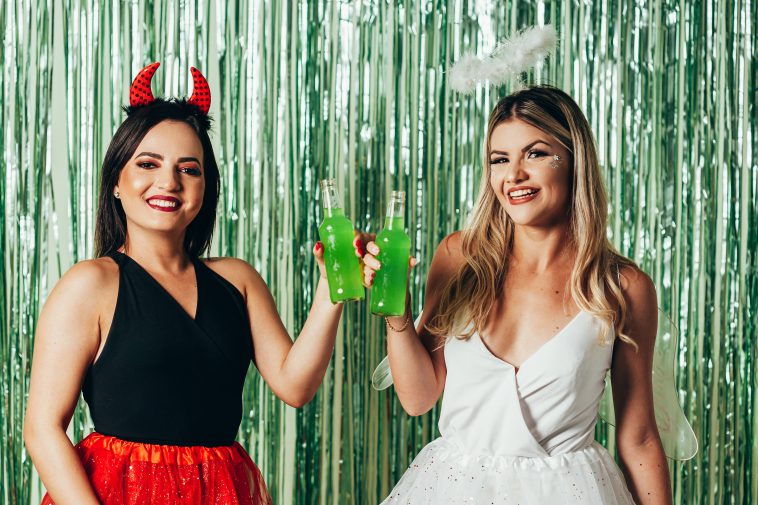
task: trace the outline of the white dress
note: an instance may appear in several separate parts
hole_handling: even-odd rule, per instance
[[[594,440],[594,431],[606,373],[611,364],[613,342],[602,346],[598,341],[603,324],[588,312],[580,311],[570,323],[543,345],[516,370],[512,365],[493,355],[476,332],[469,340],[451,339],[444,348],[447,373],[439,423],[440,436],[422,449],[383,504],[441,505],[446,504],[511,504],[528,505],[573,504],[592,505],[635,504],[622,474],[608,451]]]

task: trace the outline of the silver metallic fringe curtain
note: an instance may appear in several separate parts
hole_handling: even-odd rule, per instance
[[[680,399],[701,443],[696,459],[671,465],[676,504],[747,504],[758,495],[758,399],[755,340],[757,316],[758,170],[756,163],[756,0],[441,1],[339,0],[288,1],[13,0],[0,2],[3,49],[0,55],[0,152],[1,364],[0,383],[0,503],[17,505],[38,502],[42,488],[21,440],[36,319],[51,287],[73,263],[91,257],[100,164],[113,132],[122,119],[132,76],[149,61],[163,62],[152,83],[157,95],[184,96],[191,86],[190,64],[207,74],[213,93],[214,141],[222,177],[222,191],[213,254],[237,256],[250,261],[265,277],[291,335],[298,333],[308,313],[317,274],[311,251],[321,217],[317,185],[320,177],[337,177],[356,228],[376,231],[391,189],[408,191],[408,221],[415,254],[421,261],[413,276],[414,307],[419,311],[429,262],[440,238],[464,224],[478,187],[487,114],[494,103],[516,86],[482,87],[471,97],[451,91],[445,70],[465,51],[488,51],[499,40],[528,25],[553,23],[560,34],[558,54],[525,77],[527,82],[555,84],[574,96],[589,118],[595,134],[610,199],[609,237],[655,279],[661,306],[681,329],[677,371]],[[384,353],[383,327],[364,304],[353,304],[345,311],[332,364],[315,400],[298,411],[277,400],[253,370],[248,377],[239,440],[261,468],[277,504],[373,504],[385,496],[421,447],[436,434],[437,411],[414,419],[404,414],[391,389],[379,393],[370,388],[370,374]],[[82,401],[69,430],[76,442],[93,428]],[[613,450],[613,432],[599,422],[596,437]]]

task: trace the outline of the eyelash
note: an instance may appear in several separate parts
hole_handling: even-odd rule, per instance
[[[507,161],[507,158],[503,157],[491,161],[490,164],[502,164],[502,163]],[[537,150],[533,150],[529,151],[528,156],[532,154],[537,154],[541,156],[545,156],[547,154],[543,151]]]
[[[192,167],[185,167],[187,171],[184,173],[187,173],[193,175],[200,175],[201,171],[199,169]],[[156,165],[150,162],[140,162],[136,164],[141,168],[146,169],[146,165],[155,167],[154,166]]]

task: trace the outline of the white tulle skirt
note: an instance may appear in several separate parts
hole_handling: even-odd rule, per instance
[[[596,441],[582,450],[546,457],[478,456],[464,454],[457,445],[440,437],[430,443],[420,452],[382,505],[500,504],[538,505],[559,504],[596,505],[635,504],[619,468],[607,450]]]

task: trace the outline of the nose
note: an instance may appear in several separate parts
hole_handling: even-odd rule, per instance
[[[181,189],[181,184],[179,175],[172,165],[166,164],[163,171],[156,171],[158,174],[157,187],[160,189],[175,191]]]
[[[511,183],[518,182],[524,180],[524,172],[522,169],[522,163],[521,159],[517,159],[506,168],[505,180],[507,183]]]

